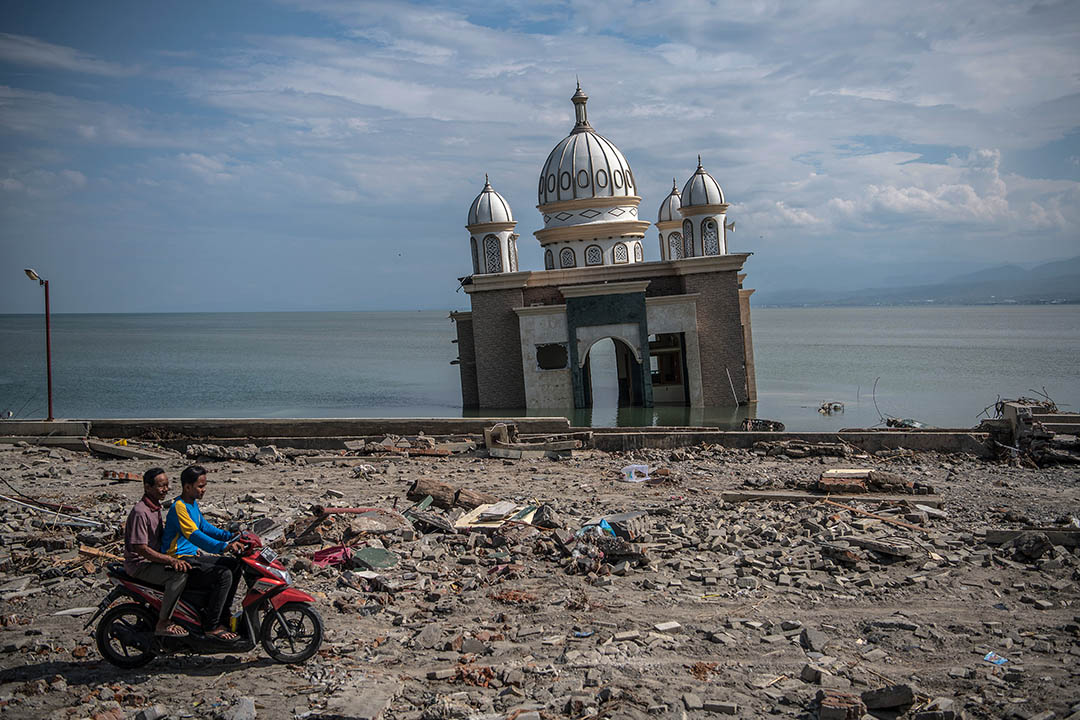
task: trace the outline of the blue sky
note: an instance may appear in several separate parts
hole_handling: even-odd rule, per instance
[[[642,189],[642,218],[652,221],[674,175],[682,186],[700,155],[731,201],[732,251],[751,251],[748,283],[767,299],[769,290],[829,284],[839,288],[928,281],[1002,262],[1034,263],[1080,255],[1080,10],[1071,2],[705,2],[701,0],[419,3],[307,2],[9,2],[0,11],[0,268],[0,312],[39,312],[41,295],[20,272],[29,265],[50,279],[56,312],[119,312],[462,308],[468,304],[455,279],[470,270],[465,215],[487,172],[518,217],[522,268],[541,269],[535,181],[548,152],[572,127],[575,76],[589,95],[591,124],[623,150]],[[645,258],[658,259],[655,230],[648,231]]]

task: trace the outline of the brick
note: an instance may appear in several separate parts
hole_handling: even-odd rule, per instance
[[[866,712],[866,707],[857,695],[829,690],[820,690],[816,697],[818,704],[818,720],[860,720]]]

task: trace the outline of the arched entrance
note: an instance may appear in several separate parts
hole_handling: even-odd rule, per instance
[[[618,337],[605,337],[597,340],[587,349],[582,369],[582,388],[584,392],[585,407],[603,406],[612,407],[643,406],[642,366],[630,345]]]

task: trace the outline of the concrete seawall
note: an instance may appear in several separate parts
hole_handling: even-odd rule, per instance
[[[538,417],[528,418],[494,417],[478,418],[178,419],[110,419],[0,422],[0,443],[48,438],[57,445],[61,438],[136,439],[154,440],[181,451],[188,441],[206,441],[229,445],[245,443],[314,449],[343,449],[345,440],[389,434],[444,436],[481,435],[484,428],[498,422],[517,423],[521,435],[591,434],[591,446],[604,451],[625,451],[637,449],[670,449],[707,443],[733,448],[749,448],[759,441],[799,441],[809,443],[846,443],[865,452],[900,448],[951,453],[969,453],[981,457],[988,457],[987,434],[967,429],[899,430],[844,430],[832,432],[742,432],[700,427],[602,428],[572,428],[565,417]]]

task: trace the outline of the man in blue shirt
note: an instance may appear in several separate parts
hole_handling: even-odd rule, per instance
[[[188,587],[209,590],[209,598],[204,611],[204,624],[207,636],[230,641],[237,639],[237,635],[228,629],[229,610],[240,578],[239,566],[234,558],[220,556],[226,550],[239,554],[242,548],[238,542],[227,542],[231,536],[227,531],[217,528],[203,518],[197,501],[204,496],[207,482],[205,468],[196,465],[186,468],[180,475],[182,493],[174,502],[168,513],[162,534],[162,552],[170,556],[183,559],[190,565]],[[214,555],[199,554],[200,550]]]

